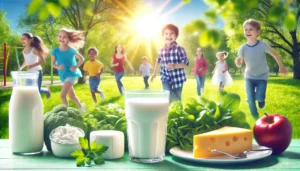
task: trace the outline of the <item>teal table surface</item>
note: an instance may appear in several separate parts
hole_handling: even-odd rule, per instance
[[[121,159],[113,160],[106,160],[105,164],[101,165],[93,165],[90,167],[76,167],[75,159],[57,158],[51,153],[44,149],[43,152],[38,155],[30,156],[26,156],[16,155],[12,154],[10,149],[8,140],[0,140],[0,170],[77,170],[81,169],[98,170],[164,170],[243,170],[247,169],[254,170],[300,170],[300,139],[293,139],[288,149],[283,153],[279,155],[272,155],[266,158],[249,163],[229,165],[211,165],[195,163],[183,160],[175,157],[167,153],[165,160],[163,162],[152,164],[135,163],[130,161],[127,151]]]

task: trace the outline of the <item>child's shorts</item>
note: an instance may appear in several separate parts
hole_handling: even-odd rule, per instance
[[[77,77],[68,77],[63,81],[66,82],[71,82],[73,85],[76,81]]]
[[[98,78],[95,76],[90,76],[89,78],[89,82],[90,90],[93,91],[97,91],[98,89],[98,87],[100,83],[100,78]]]

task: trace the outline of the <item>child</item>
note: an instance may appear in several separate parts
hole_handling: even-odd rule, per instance
[[[141,75],[143,75],[145,87],[145,89],[148,89],[149,87],[148,78],[149,80],[150,72],[151,68],[152,70],[152,65],[148,63],[148,58],[145,56],[143,56],[142,59],[142,64],[140,66],[139,70]]]
[[[103,69],[104,65],[99,61],[95,59],[98,54],[98,52],[97,48],[93,47],[88,49],[89,61],[87,61],[84,65],[83,70],[85,71],[83,79],[86,80],[86,75],[89,74],[89,84],[92,97],[95,103],[97,103],[97,99],[95,95],[95,93],[99,93],[102,100],[104,99],[104,92],[98,90],[98,87],[100,83],[101,79],[100,77],[103,72]]]
[[[232,79],[228,71],[228,66],[225,60],[229,54],[225,51],[221,52],[217,52],[216,56],[219,60],[216,63],[216,65],[212,73],[214,74],[212,78],[212,83],[215,84],[219,85],[219,91],[223,91],[225,85],[230,85],[232,83]]]
[[[201,48],[197,48],[196,53],[195,64],[193,69],[197,83],[197,94],[199,98],[204,91],[204,86],[206,74],[208,67],[208,63],[206,59],[203,55],[203,50]]]
[[[124,87],[121,81],[121,80],[124,75],[124,61],[128,64],[132,71],[134,70],[131,64],[127,58],[124,52],[125,51],[123,46],[119,45],[118,45],[115,47],[114,54],[111,61],[110,66],[113,67],[114,71],[115,78],[117,83],[118,89],[121,95],[123,95],[124,91]]]
[[[79,31],[71,30],[65,28],[59,29],[58,36],[59,46],[51,51],[52,57],[52,63],[53,67],[57,69],[60,79],[63,84],[60,94],[61,102],[67,106],[68,106],[68,102],[66,97],[67,93],[71,99],[72,99],[79,109],[81,113],[85,111],[85,104],[81,103],[77,97],[74,90],[73,85],[78,77],[82,77],[81,70],[80,72],[79,67],[84,63],[84,57],[74,48],[79,48],[83,47],[84,43],[84,38],[82,37],[83,31]],[[80,61],[76,62],[76,58]]]
[[[281,60],[279,55],[266,43],[257,39],[260,33],[261,26],[259,22],[253,19],[249,19],[244,22],[243,26],[244,30],[244,34],[248,41],[242,45],[239,50],[238,55],[239,56],[235,61],[237,67],[241,67],[244,60],[245,61],[246,67],[245,74],[246,90],[248,102],[251,113],[253,117],[258,118],[259,114],[258,115],[256,104],[257,99],[259,108],[264,108],[265,104],[265,100],[267,84],[269,69],[267,63],[266,57],[266,53],[268,53],[274,57],[279,66],[279,72],[287,76],[288,72],[284,67]]]
[[[50,98],[51,94],[49,87],[45,88],[41,88],[43,74],[41,64],[45,63],[45,60],[49,52],[49,49],[45,47],[45,46],[41,38],[37,36],[34,36],[30,33],[23,33],[21,38],[21,42],[24,47],[24,49],[22,52],[24,57],[24,61],[20,68],[21,71],[26,65],[28,71],[38,71],[39,74],[38,79],[38,87],[41,94],[46,94],[46,98]]]
[[[183,85],[186,80],[186,77],[183,69],[189,65],[189,61],[186,55],[185,49],[177,44],[176,40],[179,34],[178,27],[172,24],[168,24],[162,29],[162,33],[165,43],[165,44],[160,50],[156,62],[154,69],[154,72],[151,78],[152,82],[156,76],[159,66],[161,63],[160,73],[163,89],[170,91],[170,102],[178,100],[180,101],[182,92]]]

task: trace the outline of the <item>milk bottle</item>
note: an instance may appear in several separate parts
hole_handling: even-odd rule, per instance
[[[43,111],[43,103],[37,86],[38,72],[28,71],[14,71],[16,72],[11,72],[13,79],[14,84],[9,106],[9,135],[10,147],[13,153],[18,154],[33,154],[41,152],[43,145],[43,134],[44,130]]]
[[[166,140],[166,134],[168,113],[169,103],[169,91],[127,91],[125,94],[125,109],[127,122],[127,126],[128,140],[130,160],[135,162],[152,163],[159,162],[164,160]]]

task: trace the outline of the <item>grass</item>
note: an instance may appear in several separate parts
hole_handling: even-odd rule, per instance
[[[283,115],[289,119],[293,127],[293,138],[300,138],[300,122],[297,121],[300,113],[300,108],[299,103],[300,93],[299,89],[300,85],[300,80],[293,80],[291,76],[287,77],[280,77],[270,76],[268,83],[267,91],[266,106],[263,110],[259,110],[260,116],[263,116],[264,113],[278,113]],[[100,101],[99,95],[98,97],[100,104],[117,103],[124,107],[124,97],[119,95],[116,83],[114,77],[109,75],[104,75],[101,80],[100,89],[105,91],[105,101]],[[246,113],[247,121],[252,126],[256,123],[249,111],[248,105],[246,101],[245,84],[244,80],[240,75],[233,76],[234,83],[224,89],[228,93],[235,93],[240,95],[241,99],[241,103],[238,109]],[[2,89],[0,92],[0,138],[8,138],[8,109],[10,97],[12,89]],[[94,107],[95,105],[90,94],[88,85],[74,85],[75,91],[80,100],[86,104],[88,109]],[[62,86],[56,85],[58,86],[51,86],[52,96],[49,100],[43,94],[42,97],[44,104],[44,111],[46,112],[52,109],[56,105],[60,103],[59,93]],[[211,77],[207,77],[205,85],[205,90],[203,97],[216,102],[220,102],[221,96],[216,85],[211,85]],[[137,76],[125,76],[122,80],[126,90],[144,89],[144,87],[142,78]],[[196,82],[193,76],[189,76],[187,82],[184,84],[182,96],[183,100],[189,97],[197,97],[196,90]],[[162,89],[161,83],[158,76],[155,81],[150,85],[150,89]],[[70,101],[70,106],[75,107],[74,103]]]
[[[47,75],[45,76],[43,76],[43,80],[51,80],[51,76]],[[11,76],[7,76],[6,79],[7,82],[11,82],[12,81],[12,77]],[[53,76],[54,81],[55,80],[59,80],[59,76]],[[2,77],[1,79],[3,79]]]

